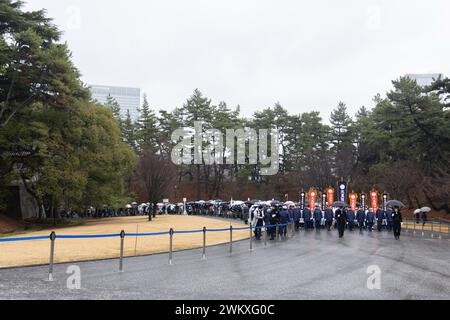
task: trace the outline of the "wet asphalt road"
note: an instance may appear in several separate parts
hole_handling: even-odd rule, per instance
[[[400,241],[395,241],[390,232],[372,233],[346,232],[345,239],[339,240],[336,232],[301,232],[286,241],[272,242],[265,248],[263,241],[254,243],[254,252],[249,252],[249,241],[235,243],[233,255],[228,254],[229,245],[207,248],[207,260],[203,262],[201,249],[174,253],[173,266],[168,266],[168,254],[124,259],[125,273],[118,273],[119,260],[78,263],[81,271],[81,290],[67,290],[67,268],[72,264],[56,265],[54,273],[55,282],[46,282],[48,267],[35,267],[0,270],[0,299],[125,299],[236,300],[273,299],[277,300],[348,299],[450,299],[450,241],[446,238],[439,240],[418,236],[404,235]],[[366,272],[369,266],[378,266],[381,271],[381,290],[370,290],[366,287],[370,275]]]

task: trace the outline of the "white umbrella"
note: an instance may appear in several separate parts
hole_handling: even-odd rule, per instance
[[[295,206],[295,203],[292,201],[289,201],[285,202],[285,205],[289,207],[290,206]]]
[[[241,201],[234,201],[233,204],[233,206],[237,206],[245,204],[245,202]]]
[[[422,213],[421,209],[418,209],[414,211],[414,214],[418,214]]]
[[[127,209],[131,209],[133,207],[129,204],[127,204],[126,207]]]
[[[424,213],[428,213],[432,211],[432,209],[428,207],[424,207],[419,210]]]

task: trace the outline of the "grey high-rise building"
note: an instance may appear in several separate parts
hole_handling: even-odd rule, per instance
[[[424,87],[427,86],[431,85],[434,81],[440,78],[443,78],[443,74],[437,73],[433,73],[435,74],[406,74],[405,76],[410,78],[411,79],[416,80],[417,84]]]
[[[92,98],[96,100],[100,103],[106,103],[107,99],[109,95],[117,101],[121,108],[121,116],[126,117],[127,110],[129,110],[133,120],[137,120],[139,116],[139,112],[138,111],[140,107],[141,91],[139,88],[123,87],[108,86],[100,85],[89,85],[90,90],[92,95]]]

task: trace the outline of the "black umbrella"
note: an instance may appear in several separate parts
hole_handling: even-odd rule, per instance
[[[387,206],[396,207],[406,207],[401,201],[397,200],[391,200],[387,202]]]
[[[333,207],[348,207],[348,204],[344,202],[341,201],[337,201],[333,203]]]
[[[271,206],[276,206],[283,205],[283,203],[279,202],[281,201],[275,200],[270,202]]]

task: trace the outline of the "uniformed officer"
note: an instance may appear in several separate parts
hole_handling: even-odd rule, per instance
[[[391,215],[392,216],[393,226],[394,236],[396,240],[399,240],[400,239],[401,229],[401,223],[403,222],[401,213],[399,207],[394,207],[394,210]]]
[[[311,212],[309,208],[305,208],[303,211],[303,217],[305,225],[305,229],[308,230],[313,228],[312,224],[312,220],[313,218]]]
[[[366,224],[369,231],[370,232],[374,231],[373,230],[373,226],[375,221],[375,215],[372,208],[370,208],[367,213],[366,220]]]
[[[328,231],[331,231],[332,223],[333,225],[334,216],[333,211],[331,207],[329,207],[325,210],[325,214],[324,215],[326,227]]]
[[[322,210],[321,210],[319,205],[316,205],[316,207],[314,211],[314,218],[316,231],[320,231],[321,227],[322,218],[323,218]]]
[[[343,238],[347,221],[347,213],[343,206],[337,209],[335,213],[335,220],[336,218],[339,234],[339,238]]]
[[[282,238],[286,238],[287,236],[287,224],[291,223],[290,222],[289,214],[286,206],[281,209],[280,216],[280,223],[281,225],[279,229],[280,235]]]
[[[385,217],[386,219],[387,228],[390,232],[393,228],[393,211],[391,207],[388,207],[386,213]]]
[[[349,209],[346,214],[347,219],[348,223],[348,227],[350,231],[353,231],[354,229],[354,222],[356,218],[355,215],[354,211],[351,209]]]
[[[295,226],[295,230],[298,231],[300,228],[300,220],[301,216],[300,209],[298,208],[294,208],[293,211],[294,212],[293,217]]]
[[[384,212],[380,206],[376,212],[377,229],[380,233],[382,231],[382,227],[384,218]]]
[[[356,220],[358,221],[358,224],[360,232],[362,232],[364,228],[364,224],[366,220],[366,214],[364,208],[357,208]]]

